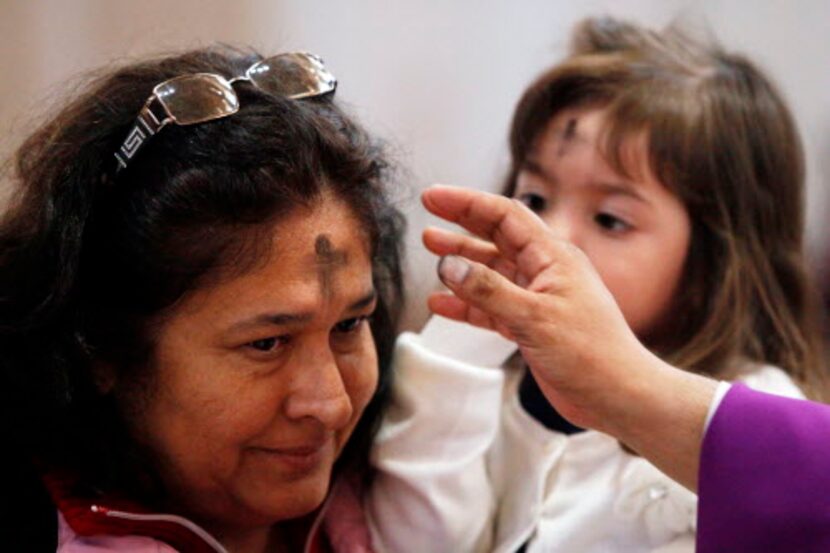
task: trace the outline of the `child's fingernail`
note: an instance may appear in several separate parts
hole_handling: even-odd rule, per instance
[[[470,270],[471,266],[466,260],[460,257],[452,255],[441,257],[438,267],[438,272],[439,276],[444,283],[451,286],[458,286],[463,282]]]

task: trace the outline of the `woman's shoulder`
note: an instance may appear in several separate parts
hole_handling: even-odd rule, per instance
[[[59,525],[58,538],[58,545],[56,553],[107,553],[111,552],[126,553],[176,553],[175,549],[168,545],[151,537],[132,535],[123,536],[109,535],[82,536],[75,533],[60,513],[57,521]]]
[[[748,364],[746,369],[736,380],[745,384],[749,387],[755,390],[791,398],[804,399],[805,395],[796,382],[791,376],[782,369],[773,365],[755,363],[753,364]]]

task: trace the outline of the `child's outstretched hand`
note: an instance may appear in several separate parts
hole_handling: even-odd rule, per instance
[[[423,193],[422,202],[431,213],[467,229],[474,237],[431,227],[423,233],[423,242],[430,251],[442,257],[438,273],[450,291],[431,294],[428,305],[435,314],[497,331],[517,343],[546,397],[562,415],[576,425],[601,430],[617,437],[692,489],[695,485],[697,461],[706,412],[716,385],[713,381],[668,366],[637,340],[612,296],[581,249],[557,237],[545,223],[520,202],[500,196],[457,187],[432,186]]]

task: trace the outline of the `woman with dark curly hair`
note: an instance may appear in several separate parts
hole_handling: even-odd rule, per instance
[[[393,332],[402,293],[400,258],[401,218],[385,191],[387,167],[381,148],[332,101],[336,82],[317,57],[299,52],[264,59],[252,52],[212,48],[137,63],[93,78],[86,88],[24,142],[14,160],[15,194],[0,227],[0,382],[4,444],[3,549],[47,551],[223,551],[248,552],[337,549],[325,505],[338,494],[359,492],[366,483],[368,450],[386,397]]]

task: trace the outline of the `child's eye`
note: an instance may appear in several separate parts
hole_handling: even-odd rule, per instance
[[[631,227],[627,222],[613,215],[606,213],[598,213],[594,218],[595,222],[600,226],[605,229],[612,232],[622,232],[630,229]]]
[[[288,342],[288,338],[284,336],[277,336],[275,337],[270,337],[253,341],[246,344],[246,347],[262,352],[274,352]]]
[[[547,200],[541,195],[534,193],[524,193],[519,196],[518,199],[534,212],[539,213],[543,212],[547,206]]]
[[[333,331],[343,334],[349,333],[358,330],[363,323],[368,319],[368,316],[361,316],[347,319],[336,324]]]

